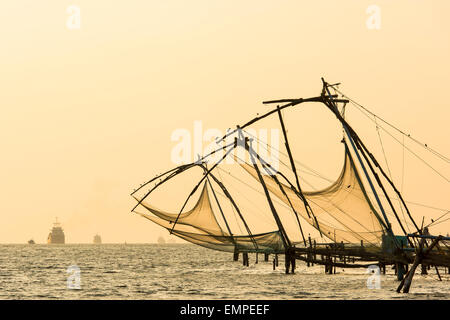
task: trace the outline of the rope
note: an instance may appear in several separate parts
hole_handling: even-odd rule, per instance
[[[423,163],[448,182],[450,182],[450,181],[447,177],[442,174],[432,166],[429,164],[422,158],[410,149],[404,145],[403,145],[406,150],[407,150],[416,157],[423,162]],[[400,144],[402,144],[398,139],[394,137],[391,133],[384,128],[385,127],[380,126],[380,128],[384,131],[396,141]],[[359,108],[356,109],[358,110],[369,119],[372,121],[374,121],[372,119]]]
[[[327,181],[331,183],[334,182],[333,180],[323,176],[317,171],[311,168],[306,165],[295,159],[294,160],[295,163],[298,164],[306,169],[312,171],[310,172],[296,169],[299,171],[320,178]],[[244,130],[243,129],[244,132],[259,142],[261,142],[261,140],[257,137],[248,132]],[[285,153],[282,151],[272,146],[270,147],[275,150],[279,153],[287,157],[288,157],[287,153]],[[291,170],[290,166],[286,164],[278,158],[278,159],[285,167],[290,169]],[[259,144],[263,146],[264,148],[264,146],[263,142]],[[268,149],[265,150],[269,151]]]
[[[310,173],[306,171],[296,169],[298,170],[296,171],[304,172],[332,183],[335,180],[332,180],[324,176],[317,171],[313,169],[312,169],[305,165],[294,159],[295,162],[314,172],[314,174]],[[405,200],[406,203],[441,211],[445,211],[449,209],[438,208],[429,205]],[[408,229],[413,226],[408,221],[405,216],[404,211],[402,206],[400,205],[404,221],[401,221],[406,224]],[[259,142],[260,140],[255,136],[248,132],[244,130],[243,131],[252,137]],[[281,151],[278,150],[274,147],[270,147],[282,154],[287,155]],[[314,189],[317,189],[311,185],[302,177],[303,180]],[[387,213],[393,218],[393,214],[390,212]],[[290,168],[291,167],[285,164],[285,165],[289,170]],[[397,197],[395,198],[399,201],[401,200]],[[370,194],[372,192],[366,191]],[[262,145],[264,148],[264,144],[259,144]],[[380,196],[384,197],[386,196],[382,195]],[[283,163],[281,160],[279,162]],[[391,174],[390,171],[389,169],[389,173]],[[386,161],[387,163],[387,158]]]
[[[334,229],[337,230],[354,234],[356,238],[363,239],[367,242],[372,244],[374,244],[361,235],[362,233],[367,234],[371,234],[375,235],[378,231],[371,231],[357,220],[336,204],[330,199],[326,199],[328,203],[329,203],[335,207],[346,216],[358,224],[362,227],[368,231],[364,232],[357,232],[353,230],[349,227],[344,224],[340,221],[334,216],[330,214],[327,210],[311,199],[307,199],[310,201],[321,209],[325,213],[335,221],[345,228],[347,229],[345,230],[340,229],[332,223],[321,217],[322,223],[324,222]],[[230,172],[225,172],[242,183],[246,185],[256,191],[260,192],[238,178],[233,176]],[[278,198],[274,198],[275,202],[279,204],[288,209],[292,209],[288,207],[283,203],[279,201]],[[350,193],[348,190],[344,189],[346,192]],[[244,162],[243,160],[236,156],[240,160]],[[219,166],[218,169],[223,170]],[[306,219],[305,217],[302,218]]]
[[[345,98],[349,100],[352,104],[357,106],[361,108],[367,112],[368,113],[377,118],[395,130],[402,134],[402,135],[407,137],[422,147],[435,155],[445,162],[450,163],[450,158],[435,150],[429,147],[428,146],[427,144],[420,141],[414,138],[409,134],[407,134],[392,124],[375,114],[371,111],[366,108],[343,93],[336,88],[334,88],[335,91],[339,93]]]
[[[374,115],[374,122],[376,126],[376,129],[381,147],[386,165],[390,179],[393,181],[392,175],[388,161],[384,146],[379,128],[379,127],[376,120],[377,119]],[[395,197],[399,204],[399,206],[405,223],[406,221],[407,221],[400,198],[399,198],[397,194]],[[407,227],[409,233],[411,233],[411,231],[408,223],[406,223],[406,227]],[[403,175],[402,178],[403,180]]]
[[[432,226],[430,225],[435,225],[446,221],[450,219],[450,218],[448,218],[438,223],[435,223],[439,220],[445,216],[450,213],[450,210],[448,211],[435,220],[431,222],[431,223],[426,226],[427,227]]]

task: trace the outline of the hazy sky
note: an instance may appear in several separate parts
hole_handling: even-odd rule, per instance
[[[191,129],[195,120],[202,120],[204,127],[225,130],[268,110],[261,102],[267,99],[314,96],[320,94],[322,76],[331,82],[342,82],[342,90],[380,115],[447,155],[450,148],[448,121],[450,112],[447,86],[450,82],[450,2],[446,0],[416,1],[347,0],[337,1],[191,0],[147,1],[73,0],[33,1],[2,1],[0,8],[0,98],[2,114],[0,118],[0,195],[0,242],[23,243],[32,238],[40,244],[45,241],[54,218],[58,216],[66,232],[67,242],[91,242],[95,233],[101,233],[104,242],[151,242],[168,232],[129,212],[135,202],[128,194],[143,181],[171,167],[172,132],[178,128]],[[404,173],[418,176],[404,180],[405,196],[410,200],[450,209],[449,185],[425,167],[408,162]],[[325,159],[310,153],[303,158],[327,172],[338,172],[342,159],[335,156]],[[381,29],[368,30],[366,9],[373,3],[381,7]],[[72,30],[66,26],[69,4],[80,7],[81,28]],[[307,139],[290,138],[292,144],[301,144],[312,150],[318,147]],[[309,123],[326,135],[329,129],[321,122]],[[436,161],[436,166],[450,177],[449,168]],[[295,119],[290,118],[287,126],[295,127]],[[436,231],[447,233],[448,225]],[[419,207],[414,216],[421,218]]]

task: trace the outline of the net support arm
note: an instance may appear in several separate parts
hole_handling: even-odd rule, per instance
[[[282,236],[283,243],[286,250],[291,247],[291,243],[284,228],[272,201],[267,187],[263,178],[260,171],[254,156],[256,153],[251,146],[251,139],[249,144],[249,138],[245,138],[245,147],[249,154],[254,167],[257,173],[260,182],[264,190],[265,195],[268,203],[277,225]],[[262,166],[262,162],[260,161],[260,162]],[[259,155],[257,158],[259,159]]]
[[[219,161],[214,164],[209,170],[208,168],[206,172],[204,175],[197,184],[188,196],[182,207],[179,212],[176,219],[175,220],[171,230],[170,229],[170,234],[172,234],[178,220],[181,214],[188,202],[190,198],[196,191],[203,181],[207,178],[211,171],[215,168],[228,156],[230,152],[234,150],[236,146],[236,144],[234,144],[222,157]]]
[[[255,248],[255,250],[258,250],[258,246],[249,227],[240,210],[233,198],[227,189],[224,185],[220,180],[216,178],[214,174],[210,172],[209,174],[211,177],[221,189],[224,193],[225,195],[230,201],[233,207],[236,211],[242,222]],[[198,164],[203,167],[204,165],[202,164]]]

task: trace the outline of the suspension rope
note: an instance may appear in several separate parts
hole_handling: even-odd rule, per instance
[[[371,115],[377,118],[398,132],[407,137],[411,140],[417,144],[435,155],[445,162],[450,163],[450,158],[437,151],[434,149],[430,148],[427,144],[422,142],[417,139],[413,138],[410,134],[407,134],[403,131],[387,121],[380,117],[357,102],[350,98],[339,90],[337,88],[333,87],[335,91],[342,95],[342,97],[343,97],[349,100],[352,104],[357,106],[365,111]]]
[[[427,227],[432,226],[430,225],[435,225],[446,221],[450,219],[450,218],[448,218],[438,223],[436,222],[439,220],[444,217],[448,214],[450,213],[450,210],[448,211],[435,220],[431,222],[431,223],[426,226]]]
[[[389,164],[385,150],[381,135],[377,121],[377,117],[374,116],[374,121],[379,140],[384,158],[388,172],[390,179],[393,180],[393,179]],[[400,199],[397,194],[395,197],[396,199],[399,203],[400,210],[402,214],[405,223],[407,220]],[[411,231],[407,222],[406,225],[409,234]]]
[[[442,174],[436,169],[428,163],[422,158],[409,148],[404,145],[404,148],[407,150],[417,158],[423,162],[423,163],[448,182],[450,183],[450,181],[447,177]],[[387,130],[384,127],[380,126],[380,128],[384,131],[396,141],[400,144],[403,144]],[[373,119],[366,114],[359,108],[356,109],[358,110],[370,120],[373,121]],[[356,104],[351,103],[354,105]]]
[[[294,159],[295,162],[312,171],[313,173],[297,169],[298,171],[302,171],[304,172],[332,183],[334,181],[329,178],[324,176],[319,172],[309,167]],[[449,209],[446,209],[434,207],[429,205],[405,200],[406,203],[441,211],[445,211]],[[412,226],[408,221],[405,216],[402,206],[400,206],[404,221],[401,221],[407,225],[408,229]],[[259,142],[262,141],[258,137],[244,130],[243,131]],[[287,156],[283,151],[278,150],[274,147],[270,147],[276,150],[282,154]],[[317,189],[309,183],[304,181],[314,189]],[[286,168],[290,168],[290,166],[284,164]],[[259,144],[265,148],[264,143]],[[392,216],[394,215],[390,212],[387,212]],[[380,195],[384,198],[386,196]],[[398,197],[395,198],[400,201]],[[281,161],[280,159],[280,163],[284,163]],[[303,178],[302,176],[302,180],[306,180]],[[365,192],[373,193],[369,191]],[[380,128],[384,128],[380,126]],[[390,176],[391,174],[389,170]],[[387,158],[386,161],[387,163]]]

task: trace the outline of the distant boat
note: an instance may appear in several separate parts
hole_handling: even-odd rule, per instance
[[[165,244],[166,243],[165,239],[161,236],[159,236],[157,240],[157,243],[160,244]]]
[[[94,237],[93,242],[95,244],[102,244],[102,241],[100,235],[96,234]]]
[[[32,239],[31,238],[28,242],[28,244],[35,244],[35,241]]]
[[[47,243],[50,244],[65,244],[65,235],[61,226],[57,219],[57,217],[51,231],[48,236]]]

